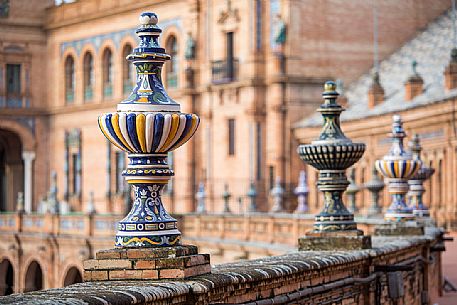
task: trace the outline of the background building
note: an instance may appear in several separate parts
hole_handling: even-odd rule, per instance
[[[451,39],[456,31],[450,10],[428,25],[425,30],[381,62],[378,69],[379,79],[372,78],[376,68],[361,77],[344,90],[341,99],[347,103],[347,109],[342,116],[344,132],[355,141],[367,143],[367,150],[360,162],[356,166],[356,181],[360,186],[371,179],[374,163],[386,153],[391,145],[388,136],[392,114],[401,114],[409,142],[417,132],[423,145],[422,158],[427,165],[435,169],[435,174],[425,183],[426,191],[424,200],[431,210],[431,215],[441,225],[454,229],[457,223],[456,180],[456,131],[456,75],[457,50]],[[319,115],[314,115],[303,120],[295,125],[294,133],[300,142],[307,143],[313,139],[312,135],[317,133],[321,124]],[[357,196],[358,212],[364,214],[371,204],[369,191],[362,189]],[[315,188],[311,188],[309,198],[311,209],[315,211],[319,206],[320,197]],[[390,202],[386,188],[381,199],[385,206]],[[309,183],[313,185],[317,178],[315,172],[311,170]]]
[[[355,84],[345,91],[350,104],[366,98],[370,79],[362,75],[371,68],[373,60],[373,11],[377,12],[379,60],[386,58],[416,36],[431,22],[440,22],[450,5],[448,0],[375,1],[354,0],[293,1],[289,0],[120,0],[116,1],[84,0],[54,6],[53,1],[33,0],[2,0],[0,5],[0,211],[14,211],[23,204],[27,214],[2,214],[0,218],[1,235],[0,256],[0,286],[13,291],[25,291],[60,286],[77,281],[82,268],[81,261],[92,256],[97,249],[112,247],[112,227],[118,217],[105,215],[124,213],[128,195],[121,173],[125,167],[126,157],[104,139],[97,125],[97,115],[113,110],[132,88],[135,78],[133,68],[124,58],[136,45],[135,30],[139,13],[152,10],[159,15],[159,25],[163,30],[161,43],[173,59],[165,65],[162,78],[169,94],[179,102],[185,112],[196,112],[201,118],[201,124],[193,140],[169,157],[177,173],[167,191],[166,206],[169,211],[179,213],[194,212],[196,186],[203,181],[207,194],[207,210],[218,213],[223,210],[222,193],[226,184],[232,196],[229,203],[232,211],[243,211],[247,204],[246,194],[252,181],[258,191],[257,206],[260,211],[269,211],[271,204],[268,194],[278,176],[286,191],[285,209],[292,211],[297,203],[290,193],[297,183],[299,170],[305,168],[296,153],[297,143],[308,141],[318,133],[313,124],[297,123],[310,116],[321,102],[322,83],[329,79],[339,79],[341,84]],[[455,149],[449,137],[453,127],[453,103],[446,96],[438,98],[446,103],[418,104],[405,118],[407,129],[411,118],[423,133],[434,132],[431,123],[423,128],[422,107],[439,107],[445,104],[447,123],[442,125],[443,132],[423,141],[428,160],[435,160],[433,166],[445,170],[455,165]],[[390,113],[374,123],[368,109],[364,108],[362,116],[343,125],[351,137],[367,141],[369,148],[356,179],[368,179],[371,160],[385,153],[374,141],[383,141],[390,122]],[[268,216],[261,216],[255,227],[266,228],[260,236],[267,244],[278,230],[281,237],[295,227],[294,235],[301,232],[292,220],[272,226]],[[434,180],[432,188],[442,187],[442,200],[454,198],[453,176],[436,174]],[[385,74],[381,69],[381,81],[387,93],[391,92],[386,82],[390,77],[402,87],[397,77],[408,74]],[[317,209],[313,175],[310,171],[311,213]],[[204,229],[218,232],[220,221],[215,216]],[[57,206],[64,216],[38,215],[30,212],[56,212]],[[426,73],[422,74],[420,60],[418,70],[428,85]],[[84,216],[80,212],[93,212],[92,205],[98,213]],[[424,44],[419,47],[434,49],[435,44]],[[444,61],[435,61],[435,65],[444,69]],[[444,158],[436,157],[442,149]],[[241,219],[235,227],[240,231]],[[288,238],[295,243],[295,235]]]
[[[233,199],[245,198],[250,182],[254,182],[257,188],[259,210],[269,210],[267,195],[278,175],[287,189],[290,192],[298,177],[292,169],[300,166],[295,155],[296,142],[291,135],[291,126],[316,108],[323,80],[337,78],[349,84],[370,67],[372,60],[373,4],[364,0],[344,1],[260,1],[153,1],[105,1],[85,0],[53,7],[52,1],[2,1],[0,75],[2,155],[1,178],[2,210],[14,210],[18,192],[23,191],[26,211],[37,211],[51,184],[50,177],[52,170],[57,173],[57,198],[62,204],[61,210],[84,211],[93,191],[96,211],[121,213],[126,192],[120,173],[126,162],[123,154],[110,145],[99,146],[104,140],[95,122],[99,113],[111,110],[128,93],[134,82],[134,70],[124,58],[136,44],[134,30],[138,13],[147,10],[158,12],[163,33],[161,42],[173,59],[165,65],[163,80],[170,94],[183,105],[185,111],[198,113],[202,119],[202,125],[191,143],[170,157],[178,172],[169,190],[169,209],[176,212],[194,211],[196,184],[205,182],[210,211],[222,211],[222,190],[227,183]],[[391,53],[449,7],[449,0],[430,1],[376,2],[379,19],[379,51],[381,59]],[[239,205],[232,200],[233,209]]]

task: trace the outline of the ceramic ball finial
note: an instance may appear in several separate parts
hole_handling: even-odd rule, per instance
[[[331,92],[336,90],[336,83],[332,81],[327,81],[324,86],[324,91],[327,92]]]
[[[139,20],[142,25],[156,25],[158,22],[158,16],[154,13],[149,12],[145,12],[140,15]]]

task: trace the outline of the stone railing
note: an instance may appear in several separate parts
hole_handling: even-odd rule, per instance
[[[108,281],[77,284],[62,288],[30,293],[13,295],[0,299],[2,304],[150,304],[212,304],[216,303],[235,304],[351,304],[432,304],[441,293],[441,251],[443,249],[440,230],[429,228],[427,234],[421,236],[395,237],[373,237],[373,249],[349,251],[299,251],[279,256],[235,263],[214,266],[211,274],[197,276],[188,280],[174,281]]]
[[[122,217],[118,215],[98,215],[76,214],[66,214],[62,215],[46,214],[33,214],[11,213],[0,213],[0,232],[10,232],[43,233],[58,235],[87,236],[107,236],[112,237],[115,231],[116,222]]]
[[[312,214],[288,214],[250,213],[248,214],[179,214],[174,216],[179,219],[180,229],[187,240],[228,240],[245,242],[288,245],[297,246],[297,239],[312,227],[314,219]],[[122,215],[91,215],[79,213],[58,215],[46,214],[0,213],[0,232],[12,232],[45,233],[59,235],[110,237],[114,235],[117,221],[121,219]],[[358,218],[358,222],[363,230],[368,233],[373,232],[374,225],[381,223],[382,219],[368,218]]]
[[[276,244],[296,246],[298,238],[303,235],[312,228],[314,221],[314,216],[310,214],[293,214],[285,213],[281,214],[259,213],[250,213],[248,214],[187,214],[181,215],[182,219],[182,231],[187,240],[197,241],[210,241],[234,240],[244,242],[261,243],[265,243],[269,246]],[[361,229],[369,233],[373,232],[375,225],[382,223],[382,219],[372,218],[360,218],[356,219],[359,224]]]

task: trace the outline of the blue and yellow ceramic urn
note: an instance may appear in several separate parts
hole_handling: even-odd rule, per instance
[[[392,201],[390,206],[387,210],[384,215],[385,220],[396,222],[411,220],[415,219],[412,208],[408,207],[405,201],[405,196],[409,189],[408,183],[408,179],[414,176],[421,167],[422,163],[419,159],[413,157],[411,153],[404,150],[403,140],[407,136],[402,125],[402,121],[400,115],[394,115],[393,120],[391,137],[393,142],[388,154],[384,156],[382,160],[377,160],[375,164],[376,168],[388,181],[388,190],[392,197]]]
[[[163,86],[161,76],[162,65],[171,58],[159,44],[159,36],[162,31],[157,25],[158,19],[157,15],[153,13],[142,13],[140,17],[140,25],[136,31],[139,38],[139,44],[127,58],[135,65],[137,74],[136,85],[129,97],[117,105],[117,112],[103,114],[99,118],[99,125],[102,132],[109,141],[120,149],[127,152],[130,162],[123,174],[128,183],[132,185],[134,193],[134,201],[131,210],[126,217],[119,222],[115,245],[119,247],[152,247],[171,246],[180,244],[181,234],[177,228],[177,221],[168,214],[161,201],[161,191],[174,174],[167,164],[167,153],[176,149],[185,143],[193,136],[199,125],[199,117],[194,114],[180,113],[180,105],[170,98]]]

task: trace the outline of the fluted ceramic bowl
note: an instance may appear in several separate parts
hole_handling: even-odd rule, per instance
[[[200,121],[199,117],[195,114],[173,113],[135,112],[116,112],[101,115],[98,120],[100,129],[108,140],[122,150],[132,154],[153,154],[166,153],[174,150],[188,141],[193,135],[197,129]]]
[[[362,157],[365,150],[365,144],[361,143],[350,143],[348,144],[312,144],[300,145],[298,148],[298,153],[303,161],[308,164],[319,170],[344,170],[348,168],[358,161]]]
[[[407,180],[417,173],[423,163],[419,160],[376,160],[375,167],[384,177],[392,179],[403,179]]]

